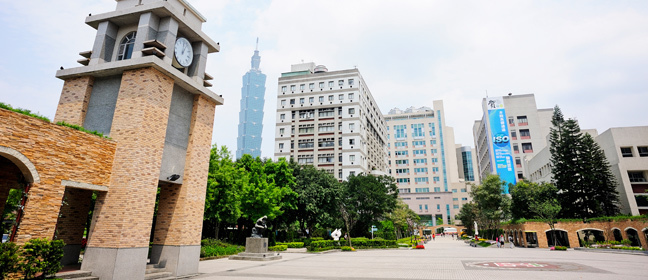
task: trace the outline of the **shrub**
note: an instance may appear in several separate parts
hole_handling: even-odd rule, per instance
[[[425,249],[424,245],[418,245],[414,248],[417,249]]]
[[[60,262],[63,257],[63,248],[65,245],[63,241],[59,240],[50,241],[45,238],[41,239],[34,239],[30,240],[22,247],[21,254],[23,259],[20,265],[26,279],[33,278],[33,276],[40,272],[44,275],[52,275],[58,272],[62,267]]]
[[[216,239],[205,239],[201,241],[201,248],[200,257],[202,258],[209,257],[213,257],[234,255],[239,253],[245,250],[245,246],[232,245],[221,241]]]
[[[18,272],[19,266],[18,266],[20,258],[18,254],[19,248],[15,243],[9,242],[4,243],[0,243],[0,279],[4,279],[10,273]]]
[[[356,250],[352,247],[346,246],[342,246],[341,249],[343,251],[354,251]]]
[[[632,245],[631,244],[632,242],[631,241],[627,239],[623,239],[620,243],[626,246]]]
[[[284,243],[278,242],[277,245],[287,245],[287,248],[303,248],[304,246],[304,242],[294,242]]]
[[[567,247],[565,246],[555,246],[554,248],[553,246],[554,250],[565,251],[567,250]]]
[[[288,247],[287,245],[274,245],[276,246],[272,246],[268,247],[268,251],[286,251]]]
[[[64,126],[77,130],[91,134],[104,138],[106,138],[110,139],[109,137],[105,136],[101,133],[95,130],[96,131],[92,131],[88,130],[81,126],[67,123],[63,121],[55,123],[58,125],[63,126]]]
[[[483,241],[480,242],[476,244],[482,247],[488,247],[492,245],[491,243]]]
[[[14,108],[8,104],[7,104],[0,102],[0,108],[4,109],[18,113],[33,117],[40,119],[44,121],[50,122],[50,121],[47,117],[37,114],[33,113],[29,110],[18,108]]]

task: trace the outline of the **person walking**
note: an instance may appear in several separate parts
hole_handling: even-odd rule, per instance
[[[435,240],[435,234],[432,234],[432,238],[434,242]]]
[[[510,244],[510,248],[513,249],[514,247],[513,239],[512,236],[509,235],[508,239]]]
[[[502,235],[500,235],[500,244],[501,242],[500,246],[501,244],[500,248],[503,248],[504,246],[504,236]]]
[[[500,244],[499,237],[496,237],[496,240],[495,240],[497,244],[496,244],[498,248],[500,248]]]

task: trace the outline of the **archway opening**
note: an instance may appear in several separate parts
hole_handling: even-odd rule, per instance
[[[567,231],[561,230],[551,230],[546,232],[546,236],[548,245],[548,247],[559,246],[563,246],[570,247],[568,235]]]
[[[613,232],[613,234],[614,240],[619,242],[623,240],[622,234],[620,229],[616,228],[612,230]]]
[[[2,242],[10,241],[14,241],[15,236],[20,219],[22,215],[21,205],[25,204],[25,192],[30,184],[25,177],[20,167],[11,160],[0,153],[0,233],[2,236]]]
[[[598,242],[603,242],[607,239],[605,237],[605,233],[603,230],[595,229],[584,229],[577,231],[577,233],[580,247],[586,247],[590,244],[594,244]]]
[[[639,238],[638,231],[632,228],[628,228],[627,230],[626,228],[626,234],[628,238],[631,242],[630,246],[641,246],[641,245]]]

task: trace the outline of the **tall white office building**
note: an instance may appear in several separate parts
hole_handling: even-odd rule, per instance
[[[436,225],[439,217],[447,224],[453,222],[455,216],[460,210],[462,205],[470,201],[470,188],[466,183],[462,159],[457,157],[462,154],[455,143],[453,128],[445,125],[445,114],[442,101],[433,101],[433,108],[427,107],[411,107],[405,110],[394,108],[385,116],[387,128],[389,174],[396,178],[399,190],[399,198],[422,218],[422,222],[430,226]],[[468,157],[466,165],[474,166],[471,150],[468,146],[468,153],[462,153]],[[475,177],[469,175],[473,182]]]
[[[332,174],[340,180],[344,180],[351,174],[387,172],[386,132],[384,118],[358,69],[330,71],[323,65],[316,66],[311,62],[291,66],[291,72],[282,73],[278,83],[277,108],[274,155],[275,159],[281,158],[292,159],[301,164],[311,164]]]
[[[526,161],[530,160],[534,155],[548,144],[546,138],[550,131],[553,108],[537,109],[534,94],[525,94],[523,95],[511,95],[500,97],[494,97],[484,98],[482,102],[483,116],[481,120],[476,120],[474,124],[473,129],[479,177],[484,178],[489,174],[498,174],[503,180],[514,184],[519,180],[528,176],[525,170]]]

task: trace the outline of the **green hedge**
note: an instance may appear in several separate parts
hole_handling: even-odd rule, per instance
[[[288,249],[289,248],[303,248],[304,246],[304,242],[287,242],[289,243],[278,242],[277,245],[286,245]]]
[[[286,251],[288,247],[287,245],[274,245],[276,246],[272,246],[268,247],[268,251]]]
[[[18,113],[37,118],[45,121],[50,122],[50,121],[47,117],[37,114],[31,112],[30,110],[18,108],[14,108],[10,105],[5,103],[0,102],[0,108],[4,109]]]
[[[555,245],[554,250],[565,251],[567,250],[567,247],[565,246],[556,246]]]
[[[587,219],[588,222],[599,221],[607,222],[608,221],[633,221],[648,220],[648,215],[631,216],[629,215],[620,215],[618,216],[607,216],[591,218]],[[540,222],[545,223],[546,221],[542,219],[528,219],[522,218],[517,220],[513,220],[502,223],[502,225],[515,224],[522,224],[526,222]],[[582,219],[556,219],[555,222],[582,222]]]
[[[357,249],[370,248],[398,248],[398,244],[396,240],[373,240],[365,238],[352,238],[351,241],[353,247]],[[323,240],[319,241],[313,241],[308,248],[309,251],[320,251],[334,249],[339,249],[343,245],[347,244],[349,243],[345,240],[336,241],[332,240]]]
[[[212,257],[216,257],[234,255],[239,253],[245,251],[245,247],[243,246],[232,245],[215,239],[206,239],[201,241],[201,249],[200,256],[201,258]]]

